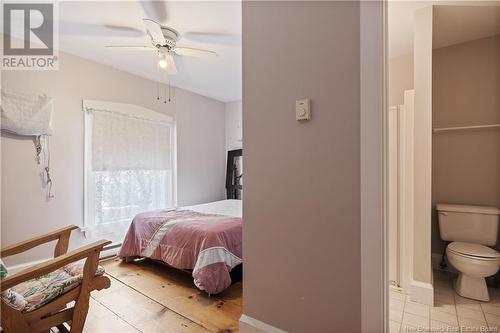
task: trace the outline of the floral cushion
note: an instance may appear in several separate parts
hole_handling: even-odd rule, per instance
[[[57,297],[75,288],[80,284],[83,277],[84,260],[67,265],[53,272],[19,284],[3,292],[2,297],[7,303],[16,309],[25,313],[30,312],[39,308],[50,302]],[[104,274],[104,268],[99,265],[95,275],[99,276]]]
[[[6,267],[1,259],[0,260],[0,279],[3,278],[8,275],[8,272]]]

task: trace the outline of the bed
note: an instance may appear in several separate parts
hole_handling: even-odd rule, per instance
[[[199,205],[181,207],[176,209],[151,211],[138,214],[133,220],[117,255],[129,262],[133,258],[142,257],[160,261],[175,268],[186,270],[191,270],[195,285],[209,294],[216,294],[222,292],[232,284],[231,271],[242,264],[242,200],[242,150],[228,151],[228,163],[226,185],[228,199]]]
[[[221,292],[231,285],[231,270],[242,263],[242,233],[241,200],[224,200],[215,202],[193,206],[184,207],[172,210],[163,210],[141,213],[135,217],[126,235],[118,256],[127,260],[133,258],[142,257],[161,261],[177,269],[191,270],[195,285],[209,294],[216,294]]]

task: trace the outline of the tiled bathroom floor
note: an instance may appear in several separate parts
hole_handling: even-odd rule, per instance
[[[389,333],[424,332],[498,332],[500,325],[500,292],[496,289],[490,289],[491,302],[480,302],[462,297],[456,294],[452,286],[452,276],[446,272],[440,271],[434,271],[434,307],[412,302],[405,294],[391,291],[389,300],[390,320]]]

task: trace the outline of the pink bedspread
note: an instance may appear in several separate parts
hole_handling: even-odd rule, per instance
[[[172,210],[170,211],[155,211],[138,214],[134,219],[127,233],[122,246],[118,254],[120,258],[140,256],[163,261],[169,265],[181,269],[193,269],[194,285],[210,294],[218,294],[231,285],[230,270],[242,262],[242,218],[228,216],[204,214],[188,210]]]

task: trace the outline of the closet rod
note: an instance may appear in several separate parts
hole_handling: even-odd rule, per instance
[[[446,131],[461,130],[476,129],[491,128],[495,128],[500,127],[500,124],[493,124],[489,125],[484,125],[468,126],[456,127],[438,128],[434,128],[433,131],[434,133],[439,132]]]

